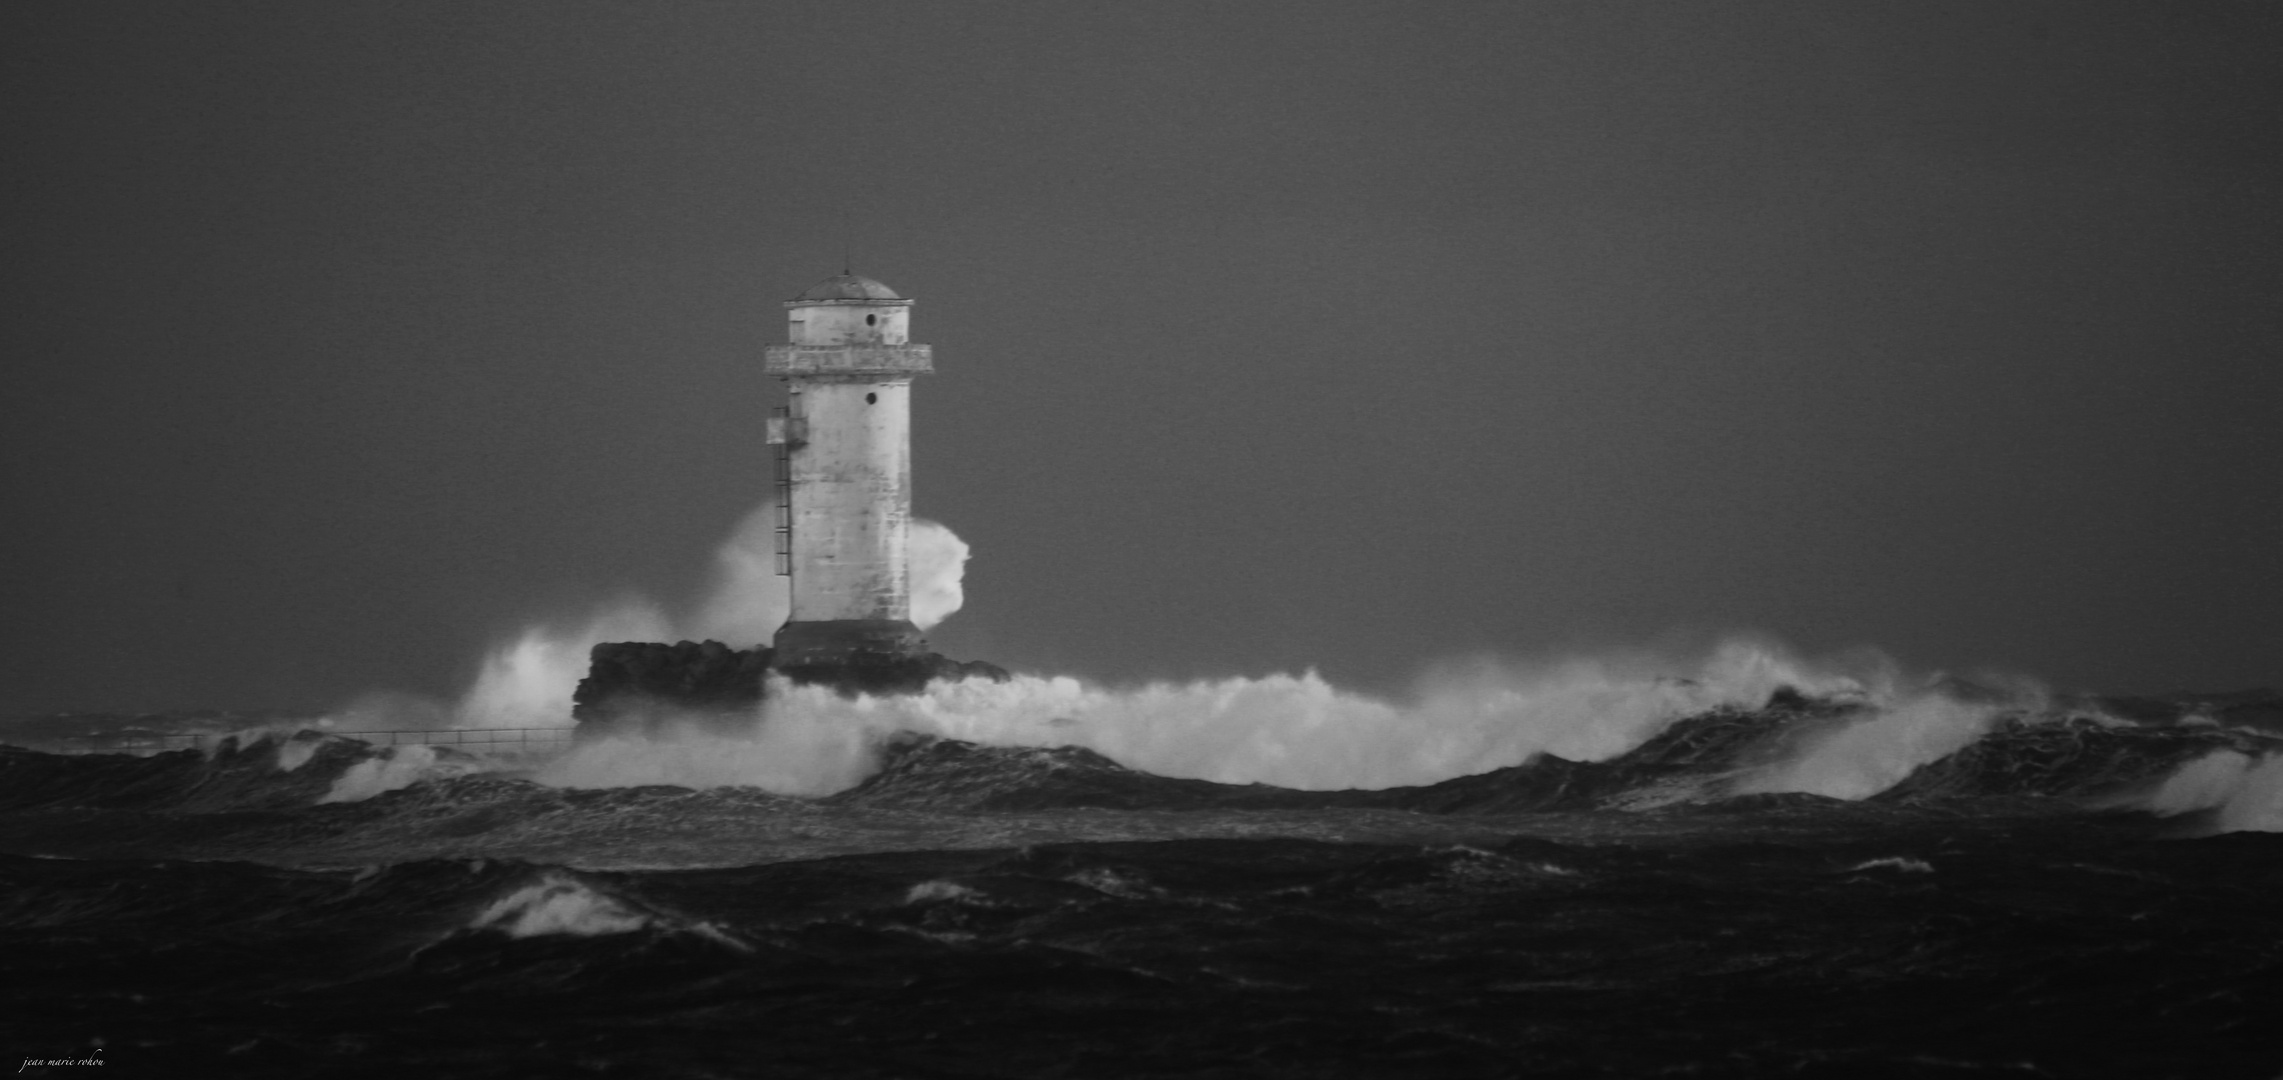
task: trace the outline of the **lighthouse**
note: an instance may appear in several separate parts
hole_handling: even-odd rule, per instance
[[[777,572],[790,578],[790,615],[766,648],[734,649],[720,642],[604,642],[595,644],[573,701],[580,739],[698,719],[730,732],[749,731],[769,685],[763,673],[773,668],[797,683],[828,686],[845,695],[921,693],[934,681],[981,678],[1005,683],[1008,671],[983,661],[960,662],[931,652],[911,617],[908,557],[911,500],[910,391],[913,378],[933,372],[930,346],[908,342],[911,301],[878,281],[843,272],[787,300],[789,342],[764,347],[765,372],[787,383],[787,403],[768,420],[768,441],[775,447]]]
[[[873,279],[845,273],[822,281],[787,302],[789,343],[765,347],[765,372],[787,382],[787,402],[769,422],[769,441],[776,449],[778,572],[790,577],[790,613],[774,637],[772,667],[815,670],[899,663],[926,654],[926,641],[911,620],[907,556],[911,499],[910,394],[913,377],[933,372],[930,346],[908,342],[911,300]]]

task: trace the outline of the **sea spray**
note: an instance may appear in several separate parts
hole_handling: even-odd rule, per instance
[[[406,745],[381,748],[371,756],[353,764],[334,781],[329,791],[316,801],[320,803],[340,803],[361,801],[389,791],[399,790],[422,782],[454,778],[484,771],[484,765],[477,760],[425,745]]]
[[[1804,793],[1849,800],[1862,800],[1898,784],[1918,768],[1960,750],[1985,734],[2011,706],[2003,703],[1959,700],[1934,689],[1880,702],[1866,712],[1839,720],[1830,729],[1804,737],[1790,755],[1741,779],[1734,787],[1735,794]]]
[[[548,935],[562,935],[586,937],[633,932],[651,926],[652,919],[570,875],[549,873],[532,883],[519,887],[490,905],[471,922],[471,929],[492,929],[517,939]]]
[[[495,931],[515,940],[548,936],[597,937],[649,930],[694,936],[745,954],[754,950],[750,944],[711,920],[694,919],[622,896],[571,871],[551,868],[537,879],[518,886],[486,907],[469,923],[469,929]]]
[[[748,732],[694,724],[591,740],[546,766],[537,778],[558,786],[752,786],[785,795],[825,795],[862,781],[880,741],[901,731],[964,740],[988,746],[1084,746],[1132,768],[1165,776],[1320,790],[1420,785],[1520,764],[1541,753],[1581,762],[1606,761],[1644,743],[1678,718],[1724,708],[1758,708],[1780,689],[1858,706],[1850,716],[1796,741],[1783,758],[1742,778],[1739,793],[1801,791],[1852,799],[1870,796],[1980,736],[2010,704],[1958,696],[1931,680],[1912,679],[1876,652],[1811,661],[1764,640],[1735,637],[1693,658],[1629,651],[1535,662],[1489,661],[1447,664],[1430,672],[1401,700],[1337,689],[1314,672],[1108,687],[1057,675],[939,683],[916,695],[843,697],[825,688],[776,684]],[[745,517],[716,551],[715,573],[704,593],[680,618],[636,595],[623,598],[574,625],[536,625],[490,652],[471,688],[449,709],[406,699],[366,700],[353,713],[353,728],[565,726],[593,644],[614,640],[714,639],[740,645],[766,640],[788,613],[785,579],[775,574],[775,509],[766,503]],[[941,524],[914,521],[910,551],[915,623],[930,627],[960,608],[968,545]],[[390,782],[404,774],[378,764],[360,784]]]
[[[571,723],[572,694],[586,673],[591,646],[608,641],[724,640],[741,646],[768,639],[789,609],[786,580],[774,573],[774,505],[765,502],[744,516],[716,550],[713,574],[704,590],[682,618],[671,617],[660,605],[635,593],[622,596],[575,625],[543,624],[528,626],[512,641],[493,647],[476,679],[454,709],[454,727],[556,726]]]
[[[470,687],[449,706],[411,695],[381,692],[364,696],[332,717],[340,730],[569,726],[576,685],[586,676],[592,646],[611,641],[719,640],[740,648],[769,642],[790,611],[787,579],[775,573],[775,505],[766,502],[746,515],[716,550],[713,573],[707,585],[679,617],[641,594],[627,593],[571,623],[536,623],[488,650]],[[970,547],[946,526],[914,518],[908,545],[914,623],[924,630],[955,614],[963,604],[962,578]]]
[[[586,675],[591,647],[601,641],[673,639],[672,623],[661,609],[643,598],[630,596],[596,611],[575,627],[535,626],[526,628],[514,641],[495,647],[486,657],[473,684],[439,725],[423,724],[402,712],[393,713],[392,720],[409,727],[543,727],[569,724],[576,684]]]
[[[1894,719],[1910,737],[1815,745],[1809,752],[1869,759],[1849,791],[1893,782],[1953,740],[1952,711],[1966,708],[1934,683],[1904,679],[1883,659],[1812,663],[1764,641],[1737,639],[1689,662],[1638,653],[1446,668],[1425,677],[1409,700],[1394,701],[1338,689],[1313,672],[1109,688],[1069,677],[1019,676],[1004,683],[970,680],[933,684],[923,694],[846,697],[822,687],[772,683],[758,723],[745,736],[687,730],[657,737],[620,736],[588,743],[540,771],[538,780],[564,786],[751,785],[782,794],[822,795],[855,784],[872,769],[870,748],[890,735],[907,732],[998,746],[1084,746],[1133,769],[1165,776],[1314,790],[1418,786],[1522,763],[1543,752],[1576,761],[1606,761],[1638,746],[1680,717],[1726,708],[1759,708],[1781,689],[1854,703],[1873,719]]]
[[[2254,831],[2283,832],[2283,755],[2256,757],[2232,750],[2218,750],[2183,764],[2140,803],[2147,809],[2165,816],[2215,810],[2212,826],[2218,832]]]
[[[2024,676],[1986,672],[1971,683],[1938,673],[1916,677],[1889,667],[1876,682],[1866,700],[1867,708],[1811,728],[1793,739],[1785,754],[1739,779],[1732,790],[1737,794],[1804,793],[1848,800],[1862,800],[1892,788],[1924,766],[1948,757],[1989,734],[2006,717],[2051,717],[2052,695],[2042,683]]]
[[[1766,642],[1742,639],[1724,643],[1693,663],[1628,653],[1536,663],[1479,663],[1429,674],[1408,701],[1391,701],[1336,688],[1314,673],[1108,688],[1065,677],[1019,677],[1006,683],[964,682],[939,686],[920,696],[847,699],[813,688],[788,688],[768,705],[769,716],[833,715],[852,725],[919,732],[991,746],[1085,746],[1132,768],[1159,775],[1317,790],[1420,785],[1523,763],[1541,752],[1579,761],[1606,760],[1639,745],[1679,717],[1724,707],[1757,708],[1782,686],[1829,696],[1860,695],[1866,684],[1855,675],[1805,662]]]
[[[719,640],[737,647],[768,641],[789,613],[789,579],[776,573],[776,511],[773,504],[764,502],[745,515],[731,533],[716,549],[712,577],[684,617],[650,637],[619,637],[602,640]]]
[[[910,614],[915,626],[924,631],[938,624],[958,611],[964,605],[963,582],[965,564],[970,556],[970,547],[947,527],[924,519],[912,519],[907,548],[910,585]]]
[[[276,767],[281,772],[291,773],[305,765],[315,756],[322,743],[321,739],[313,737],[284,738],[277,742],[277,756]]]
[[[557,787],[602,788],[667,785],[695,788],[751,786],[779,795],[822,796],[856,785],[874,769],[874,745],[890,731],[882,725],[844,723],[832,716],[796,713],[779,715],[744,732],[724,732],[716,722],[665,723],[649,734],[622,733],[580,742],[530,775],[537,782]]]

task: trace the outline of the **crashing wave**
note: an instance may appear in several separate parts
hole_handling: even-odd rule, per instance
[[[2275,694],[2179,699],[2081,699],[2027,706],[2012,698],[1921,695],[1898,705],[1861,694],[1814,695],[1781,685],[1757,703],[1718,705],[1662,721],[1628,749],[1585,761],[1542,750],[1509,764],[1427,783],[1378,787],[1295,787],[1159,774],[1092,747],[1043,737],[996,745],[816,713],[772,717],[746,738],[698,732],[685,739],[593,741],[524,778],[444,747],[379,747],[313,732],[227,741],[207,752],[66,756],[0,748],[0,809],[223,813],[348,804],[369,807],[335,825],[377,835],[410,830],[433,836],[576,833],[588,819],[718,821],[815,809],[1021,813],[1069,810],[1378,810],[1447,815],[1553,811],[1746,812],[1849,802],[1895,807],[2000,799],[2061,809],[2133,808],[2219,830],[2283,830],[2283,728]]]

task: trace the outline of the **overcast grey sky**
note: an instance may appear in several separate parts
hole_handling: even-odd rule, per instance
[[[1342,685],[1394,688],[1437,659],[1642,644],[1749,628],[1816,652],[1873,644],[1920,668],[2020,670],[2065,687],[2226,689],[2283,682],[2283,87],[2283,23],[2274,4],[1085,4],[13,3],[0,12],[5,88],[5,634],[0,708],[328,705],[371,687],[454,691],[496,635],[634,589],[673,599],[703,579],[712,546],[768,491],[761,344],[783,339],[781,300],[840,268],[843,208],[852,206],[855,267],[918,299],[913,339],[935,345],[939,372],[915,392],[916,507],[974,544],[966,610],[933,635],[952,654],[1116,680],[1317,668]]]

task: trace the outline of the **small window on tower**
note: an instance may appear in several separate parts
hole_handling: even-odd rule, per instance
[[[876,393],[871,393],[867,392],[865,399],[868,404],[875,404],[877,400]]]
[[[867,325],[877,325],[877,316],[874,314],[868,314],[866,318]]]

